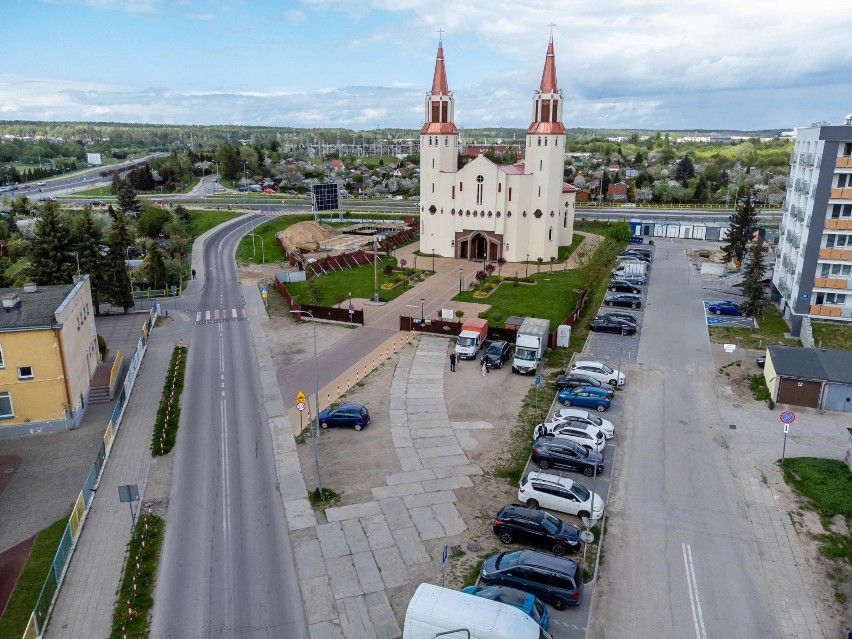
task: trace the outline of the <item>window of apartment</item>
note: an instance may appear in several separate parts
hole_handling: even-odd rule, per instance
[[[846,299],[846,295],[841,293],[828,293],[818,292],[816,295],[816,304],[832,304],[841,305],[845,304]]]
[[[852,174],[842,173],[838,175],[837,185],[836,188],[841,188],[852,187]]]
[[[445,146],[448,146],[448,136],[445,136]]]
[[[476,176],[476,204],[481,206],[483,199],[484,177],[481,175]]]
[[[831,217],[835,219],[842,217],[852,217],[852,204],[833,204],[831,212]]]
[[[501,193],[502,191],[502,183],[498,183],[498,193]]]
[[[14,415],[11,398],[9,392],[0,392],[0,419],[8,419],[14,417]]]
[[[852,265],[846,264],[834,264],[824,263],[820,265],[820,277],[841,276],[848,277],[852,271]]]
[[[852,156],[852,142],[848,142],[844,143],[843,151],[843,155],[844,157],[848,157]]]
[[[852,246],[852,239],[849,235],[835,234],[826,234],[826,248],[843,247]]]
[[[459,192],[462,192],[463,190],[463,184],[461,181],[459,184]]]
[[[5,367],[5,362],[3,353],[2,348],[2,346],[0,346],[0,369],[4,369]]]
[[[508,201],[511,202],[512,198],[512,189],[510,186],[508,189]]]
[[[21,380],[29,379],[33,379],[33,369],[29,365],[24,367],[18,367],[18,378]]]

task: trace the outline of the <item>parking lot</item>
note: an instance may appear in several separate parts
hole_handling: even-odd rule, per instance
[[[719,301],[713,300],[703,300],[703,302],[706,318],[706,322],[708,326],[724,326],[744,328],[755,328],[755,323],[753,318],[740,315],[733,315],[719,314],[711,312],[710,307],[715,304],[719,303]]]

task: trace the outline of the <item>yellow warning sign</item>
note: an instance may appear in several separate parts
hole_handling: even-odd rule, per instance
[[[295,400],[296,403],[305,403],[306,401],[306,396],[302,390],[300,389],[297,394]]]

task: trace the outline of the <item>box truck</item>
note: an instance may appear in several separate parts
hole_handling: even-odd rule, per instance
[[[461,331],[456,341],[455,351],[459,358],[466,359],[474,359],[478,351],[484,343],[488,333],[488,324],[487,320],[478,318],[471,318],[464,321]]]
[[[513,371],[523,374],[531,374],[535,373],[544,354],[548,343],[550,322],[549,320],[533,318],[525,318],[517,332],[512,367]]]
[[[404,622],[403,639],[425,639],[440,636],[476,639],[552,639],[551,635],[526,614],[513,606],[461,592],[423,583],[417,589],[408,606]]]

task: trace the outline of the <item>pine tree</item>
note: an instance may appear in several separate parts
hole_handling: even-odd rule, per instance
[[[693,196],[694,200],[701,203],[706,203],[709,196],[709,186],[707,178],[702,175],[697,182]]]
[[[742,289],[745,300],[741,306],[744,314],[753,317],[762,315],[766,302],[766,288],[763,281],[767,268],[764,261],[763,241],[759,239],[750,243],[748,247],[747,255],[743,269],[743,276]]]
[[[129,230],[126,216],[119,211],[110,231],[108,243],[109,250],[107,255],[105,272],[107,285],[105,292],[106,300],[117,306],[121,307],[125,312],[134,306],[129,270],[125,260],[126,250],[132,243],[133,239]]]
[[[737,203],[736,212],[729,217],[728,243],[722,247],[726,261],[742,261],[749,241],[757,224],[757,214],[750,194]]]
[[[100,301],[104,296],[106,285],[105,271],[106,264],[103,252],[103,234],[93,219],[90,206],[85,206],[78,225],[76,247],[79,267],[81,274],[89,274],[92,299],[96,315],[99,314]]]
[[[149,288],[152,287],[156,290],[164,289],[167,285],[167,277],[166,268],[163,256],[160,250],[154,245],[149,252],[146,261],[148,277],[147,277]]]
[[[682,159],[678,161],[675,174],[675,179],[681,183],[685,187],[686,187],[688,180],[695,176],[695,168],[694,163],[690,155],[686,154]]]
[[[34,229],[35,236],[32,242],[30,252],[30,271],[35,282],[40,285],[71,284],[74,273],[74,257],[70,242],[71,236],[69,226],[60,213],[57,205],[52,202],[46,202],[43,206],[41,212]]]
[[[136,196],[136,191],[128,182],[123,182],[119,188],[117,195],[118,205],[124,214],[129,217],[135,217],[141,212],[142,207]]]

